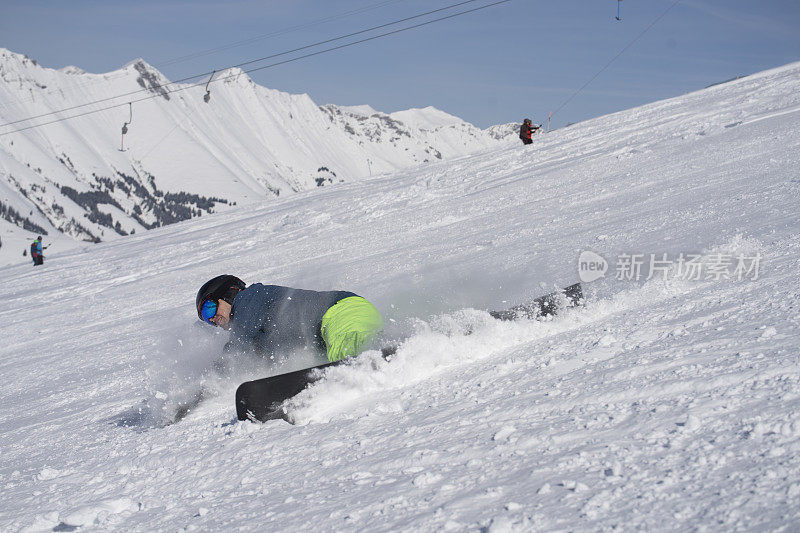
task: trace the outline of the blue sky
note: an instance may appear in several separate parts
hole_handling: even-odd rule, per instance
[[[560,106],[671,5],[675,0],[623,0],[621,7],[622,22],[616,22],[617,0],[557,1],[512,0],[498,6],[370,42],[253,73],[255,82],[282,91],[309,94],[318,104],[369,105],[384,112],[433,105],[482,127],[529,118],[539,123]],[[69,2],[0,0],[0,46],[35,58],[43,66],[57,68],[72,64],[94,73],[112,71],[140,56],[174,80],[236,64],[452,4],[458,0],[307,0],[159,1],[73,0]],[[682,0],[638,41],[553,117],[554,127],[700,89],[715,82],[800,60],[800,1]],[[481,0],[446,13],[453,12],[492,2]]]

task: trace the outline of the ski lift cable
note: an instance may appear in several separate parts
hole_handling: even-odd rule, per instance
[[[479,0],[467,0],[401,19],[348,34],[325,40],[301,47],[230,66],[220,70],[236,68],[278,57],[306,49],[365,33],[425,16],[477,1]],[[214,74],[217,70],[212,71],[172,81],[163,85],[158,84],[154,85],[149,89],[145,88],[98,100],[22,119],[0,125],[2,127],[16,124],[88,106],[134,95],[154,89],[165,88],[171,85],[181,83]]]
[[[323,50],[264,66],[251,69],[243,72],[248,73],[269,68],[329,52],[376,39],[382,37],[398,33],[426,25],[443,20],[508,2],[512,0],[502,0],[490,4],[444,17],[397,30],[368,38]],[[174,126],[149,150],[139,160],[144,159],[159,146],[181,125],[179,123]],[[232,78],[240,74],[234,74],[213,80],[214,82]],[[201,85],[201,83],[193,86],[179,89],[175,91],[182,90]],[[206,86],[206,90],[211,82],[210,78]]]
[[[488,4],[421,23],[380,34],[341,45],[310,53],[293,58],[242,71],[245,73],[251,73],[302,59],[319,55],[351,46],[371,41],[380,38],[396,34],[413,29],[421,27],[434,23],[502,4],[510,2],[513,0],[499,0]],[[233,74],[213,81],[219,81],[237,76],[239,74]]]
[[[443,7],[355,32],[317,42],[290,50],[251,60],[214,71],[227,70],[233,68],[238,68],[311,48],[391,26],[471,3],[480,0],[465,0],[460,2],[448,5]],[[212,71],[184,78],[161,85],[154,85],[149,88],[145,88],[81,104],[2,124],[0,127],[5,127],[85,107],[135,95],[155,89],[163,89],[169,93],[171,90],[167,89],[170,85],[174,85],[210,75],[214,75]],[[434,22],[452,17],[431,20]],[[460,14],[468,13],[472,11],[466,11]],[[488,4],[487,7],[497,4]],[[413,26],[409,29],[419,26]]]
[[[463,15],[512,1],[513,0],[500,0],[485,5],[434,19],[367,38],[282,61],[244,71],[244,73],[248,73],[269,68],[333,51],[370,41],[386,36],[399,33]],[[24,127],[6,132],[0,133],[0,137],[11,134],[96,113],[124,106],[128,102],[109,105],[100,109],[91,110],[67,117],[63,117],[39,124]],[[201,86],[206,82],[200,82],[168,90],[164,89],[168,95]],[[161,93],[132,100],[132,104],[161,97]],[[215,83],[237,77],[239,73],[215,78],[211,83]]]
[[[288,63],[370,41],[383,37],[399,33],[431,24],[498,5],[510,2],[512,0],[500,0],[495,2],[474,8],[395,30],[338,46],[300,56],[268,65],[247,70],[242,72],[248,73]],[[108,110],[127,105],[127,103],[113,104],[99,109],[91,110],[68,117],[64,117],[39,124],[16,129],[11,131],[0,133],[0,137],[27,130]],[[201,82],[169,90],[165,89],[166,94],[170,94],[187,90],[205,84]],[[161,93],[132,100],[131,103],[140,102],[160,97]],[[213,79],[213,83],[237,77],[238,73]]]
[[[675,0],[668,8],[655,19],[641,32],[618,53],[577,90],[552,113],[554,115],[560,111],[590,84],[612,64],[630,48],[646,33],[657,23],[682,0]]]
[[[363,8],[349,11],[325,18],[319,19],[310,23],[298,25],[287,28],[218,47],[171,59],[155,65],[159,70],[163,67],[184,62],[188,60],[245,45],[255,42],[305,29],[346,17],[359,14],[392,4],[403,2],[408,0],[389,0]],[[26,103],[35,101],[36,97],[32,96],[24,99],[16,99],[12,102],[0,103],[0,108],[8,108],[11,104]],[[83,88],[98,85],[98,81],[88,81],[81,84],[76,84],[73,88]],[[114,80],[125,76],[124,71],[112,76],[105,77],[104,81]],[[52,89],[43,94],[56,94],[60,89]]]
[[[308,49],[317,46],[330,43],[339,40],[359,35],[405,22],[450,9],[478,1],[480,0],[466,0],[446,6],[408,17],[362,30],[338,37],[329,39],[301,47],[288,51],[241,63],[227,68],[238,68],[284,55]],[[473,11],[469,10],[463,12],[457,13],[452,16],[435,19],[428,22],[436,22]],[[397,31],[403,31],[425,25],[426,23],[408,27]],[[505,0],[502,2],[497,2],[483,7],[487,7],[501,3],[507,2],[512,0]],[[395,32],[389,32],[376,37],[388,36]],[[357,41],[346,45],[357,44],[365,41]],[[333,47],[331,50],[338,49]]]
[[[298,25],[281,30],[232,43],[215,48],[197,52],[183,56],[164,62],[159,66],[165,66],[208,55],[246,45],[273,37],[283,35],[295,31],[311,27],[338,19],[372,10],[384,6],[401,2],[407,0],[392,0],[386,1],[359,9],[352,10],[341,14],[317,20],[311,23]]]

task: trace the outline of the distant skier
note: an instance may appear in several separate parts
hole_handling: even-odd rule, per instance
[[[201,287],[196,296],[196,310],[200,320],[232,332],[224,351],[252,353],[264,356],[287,355],[296,350],[312,350],[332,362],[356,355],[368,348],[383,326],[382,317],[375,307],[365,299],[351,292],[343,291],[312,291],[273,285],[255,284],[248,286],[240,279],[231,275],[221,275],[210,280]]]
[[[519,136],[523,143],[523,144],[527,145],[532,143],[532,134],[540,128],[540,126],[532,124],[532,121],[528,118],[526,118],[521,126]]]
[[[34,266],[43,265],[44,258],[43,253],[43,249],[48,248],[42,246],[42,237],[38,236],[30,245],[30,251]]]

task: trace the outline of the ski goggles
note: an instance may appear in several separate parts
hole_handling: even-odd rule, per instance
[[[199,309],[198,313],[201,319],[202,320],[210,324],[215,325],[209,320],[216,315],[218,306],[217,302],[212,300],[205,300]]]

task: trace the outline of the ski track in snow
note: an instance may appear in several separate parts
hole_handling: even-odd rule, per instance
[[[537,138],[535,145],[485,153],[220,214],[51,257],[44,268],[10,267],[0,272],[1,322],[0,531],[167,530],[442,530],[448,531],[613,530],[794,530],[800,525],[800,369],[798,358],[800,238],[798,234],[800,63],[709,89],[572,126]],[[388,364],[374,352],[327,372],[327,377],[292,400],[287,408],[298,424],[236,422],[232,399],[238,380],[261,377],[262,368],[243,365],[230,380],[203,378],[227,337],[197,322],[191,303],[200,283],[221,272],[236,273],[249,282],[263,281],[317,289],[346,288],[368,297],[386,312],[386,341],[406,339]],[[630,252],[652,253],[761,254],[758,280],[615,280],[613,256]],[[610,260],[606,279],[585,285],[588,303],[551,321],[504,323],[491,320],[485,310],[513,305],[575,281],[578,253],[589,248]],[[214,395],[178,424],[160,427],[177,404],[192,395],[203,379]]]

